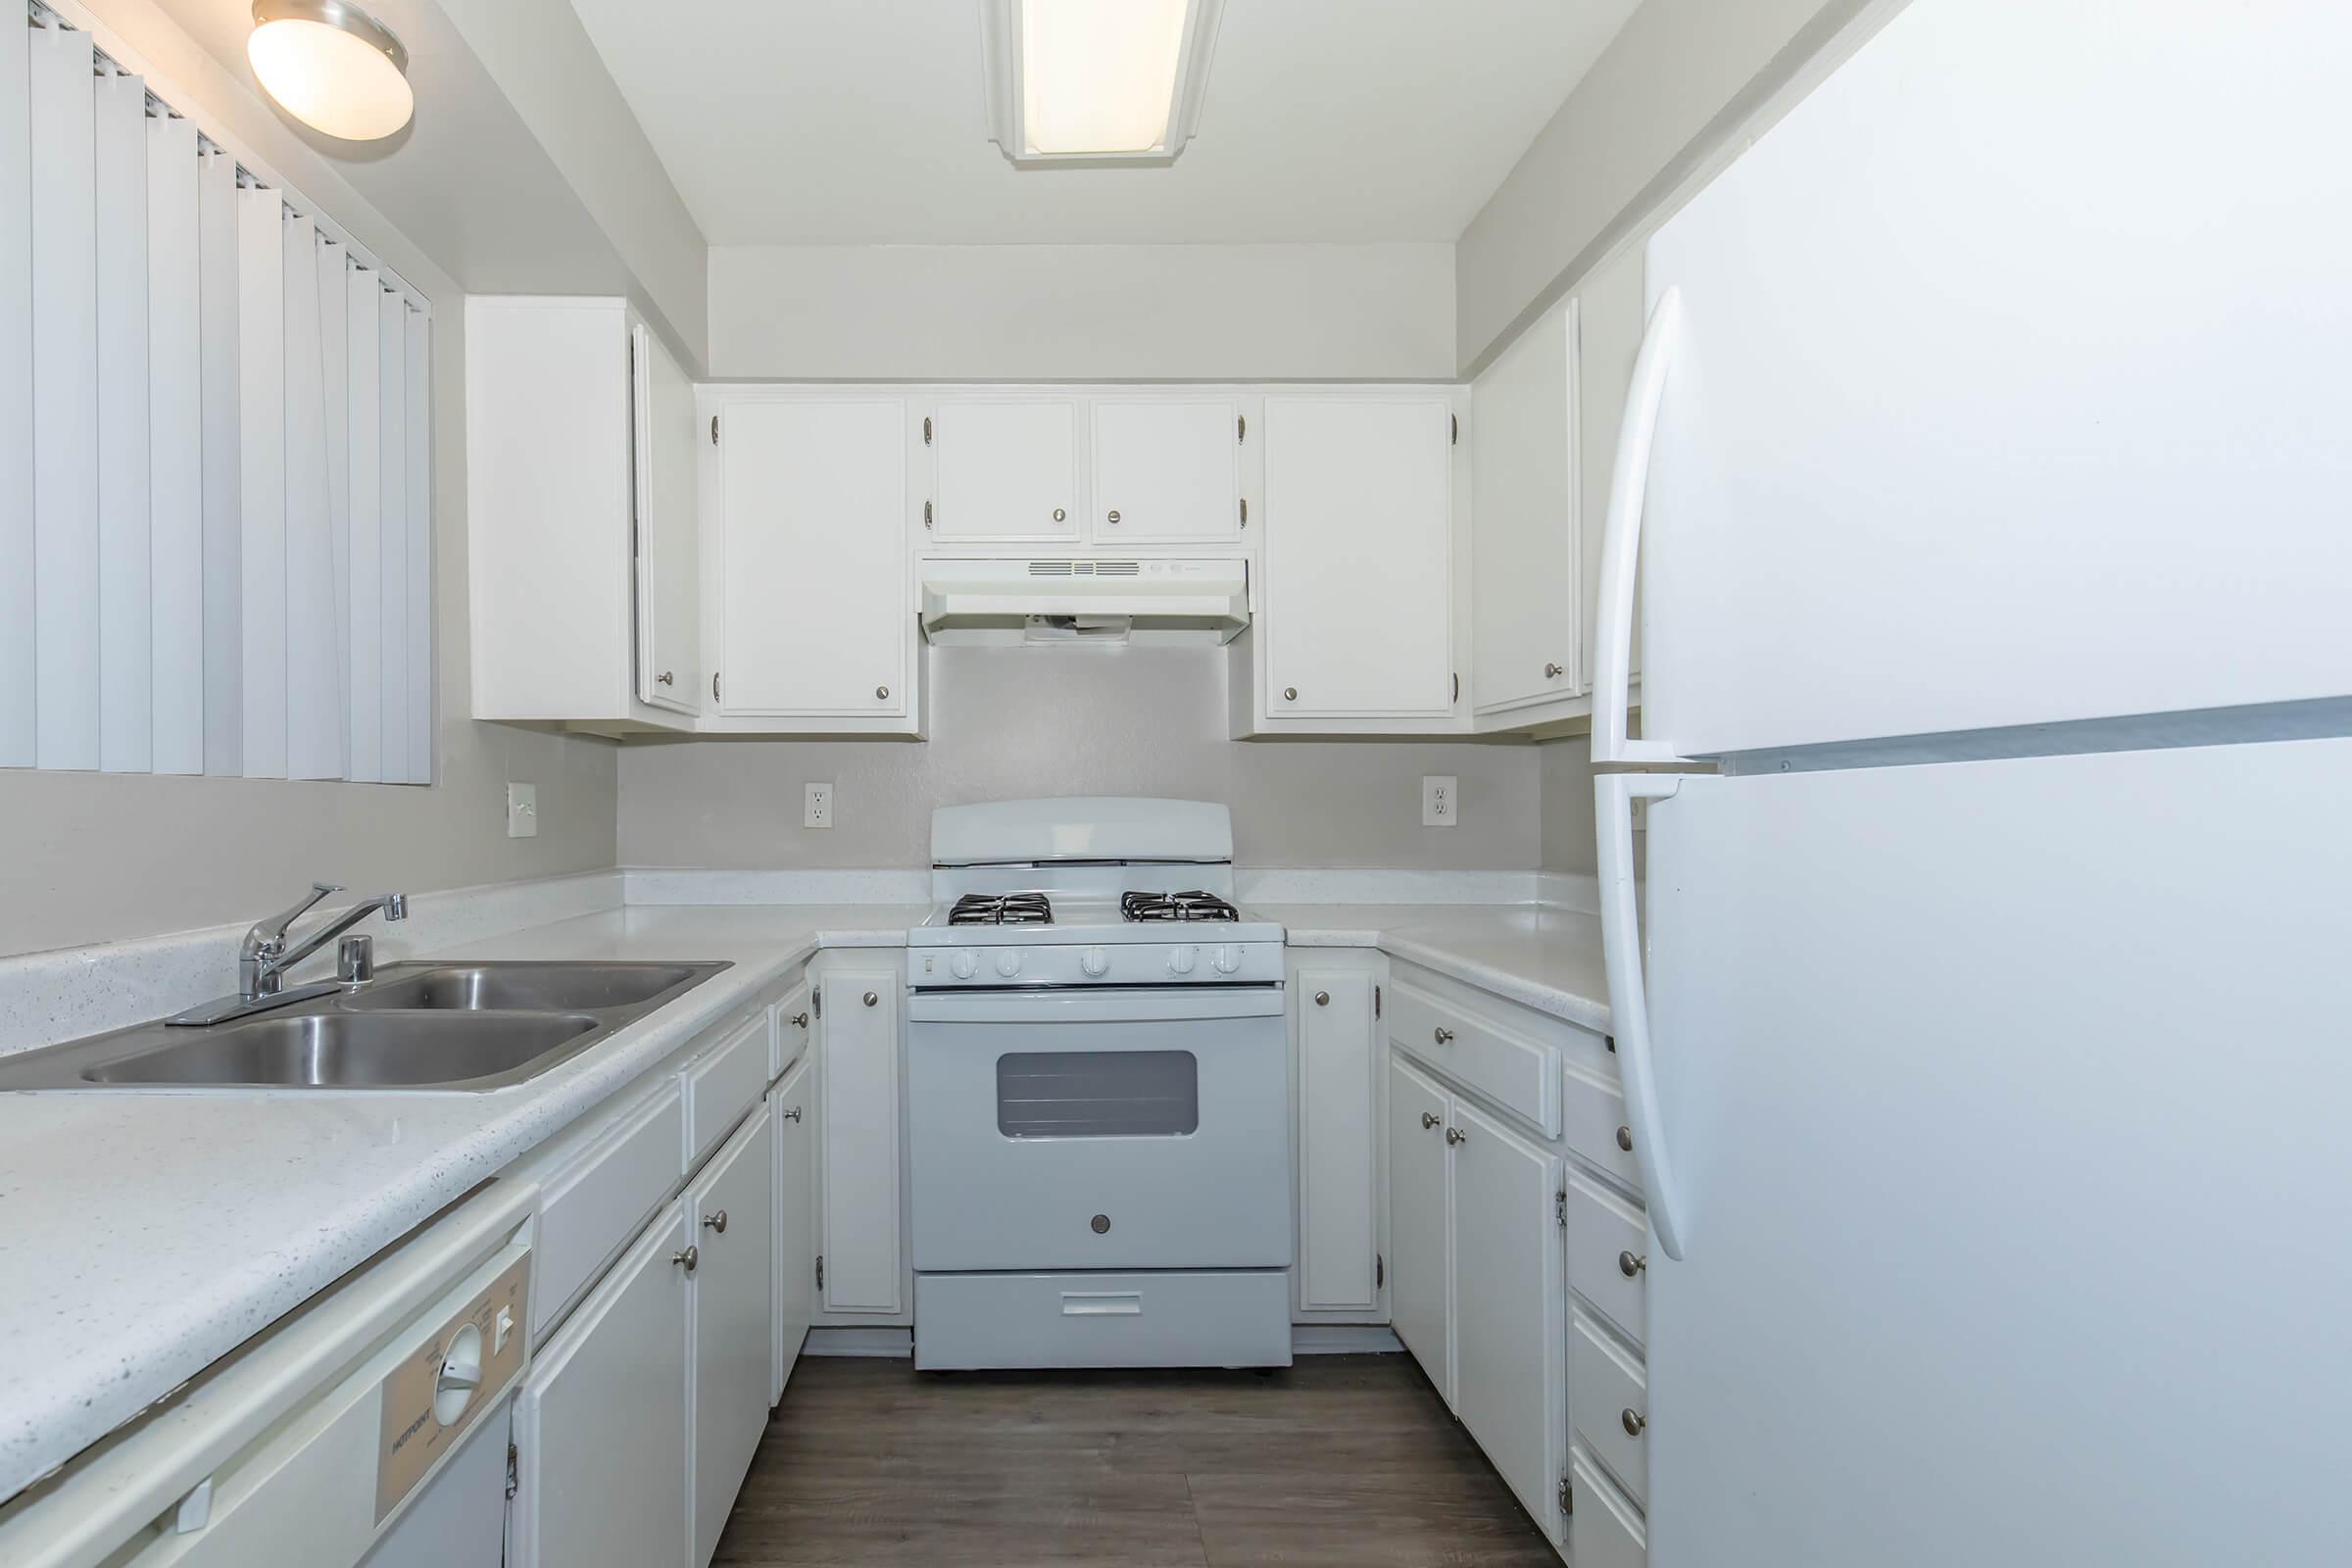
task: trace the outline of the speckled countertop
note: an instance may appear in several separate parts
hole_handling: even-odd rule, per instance
[[[923,906],[631,906],[460,945],[453,957],[728,960],[733,967],[539,1078],[491,1094],[0,1093],[0,1501],[14,1494],[659,1064],[710,1022],[824,947],[900,947]],[[1248,916],[1283,923],[1293,946],[1370,947],[1598,1031],[1609,1028],[1596,916],[1539,905],[1252,905]]]
[[[529,1082],[490,1094],[201,1094],[111,1091],[0,1095],[0,1500],[54,1468],[435,1212],[653,1068],[707,1025],[823,946],[899,945],[922,911],[902,905],[830,907],[641,907],[595,914],[465,946],[463,956],[730,960],[732,965],[682,998]]]

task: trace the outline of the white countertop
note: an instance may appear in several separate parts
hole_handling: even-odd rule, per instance
[[[490,1094],[185,1093],[104,1091],[0,1094],[0,1500],[20,1491],[662,1062],[710,1023],[823,947],[900,947],[926,905],[636,906],[466,942],[453,957],[726,960],[734,967],[536,1079]],[[1313,905],[1252,906],[1250,917],[1282,922],[1294,945],[1372,947],[1597,1031],[1609,1028],[1595,916],[1538,906]]]

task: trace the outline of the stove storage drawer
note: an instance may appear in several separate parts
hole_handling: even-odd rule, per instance
[[[916,1275],[915,1364],[921,1370],[1039,1367],[1286,1366],[1293,1360],[1288,1271],[1271,1270]]]

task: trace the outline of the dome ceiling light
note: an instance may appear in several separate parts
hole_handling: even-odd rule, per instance
[[[416,99],[407,77],[408,52],[396,35],[368,13],[343,0],[255,0],[252,10],[254,28],[248,39],[248,57],[260,84],[295,119],[328,135],[353,142],[382,139],[400,130],[412,119]]]

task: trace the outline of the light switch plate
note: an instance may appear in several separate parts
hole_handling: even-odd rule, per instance
[[[1424,826],[1452,827],[1458,822],[1458,782],[1455,776],[1424,776],[1422,780],[1422,822]]]
[[[538,832],[538,817],[535,784],[509,782],[507,786],[507,833],[510,838],[536,837]]]
[[[829,782],[809,782],[805,787],[804,827],[811,829],[830,829],[833,824],[834,808],[833,785]]]

